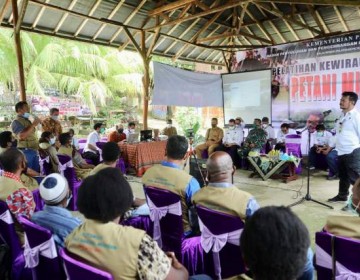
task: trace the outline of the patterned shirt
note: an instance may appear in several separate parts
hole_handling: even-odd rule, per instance
[[[264,145],[266,141],[267,137],[267,133],[261,128],[255,128],[251,130],[250,131],[245,141],[245,143],[250,144],[255,144],[254,150],[255,149],[261,149]]]
[[[52,132],[55,136],[59,136],[62,132],[62,127],[59,121],[56,121],[51,118],[52,117],[46,117],[42,122],[42,130],[43,132],[48,131]]]
[[[24,186],[24,188],[20,188],[15,191],[9,195],[6,199],[6,202],[12,214],[16,216],[21,215],[23,215],[30,219],[34,211],[34,202],[32,193]],[[4,170],[3,176],[14,180],[22,184],[23,184],[19,177],[16,175],[12,173],[5,171]]]
[[[147,280],[156,279],[165,279],[169,273],[171,265],[171,263],[169,259],[164,253],[158,246],[156,242],[147,235],[145,235],[140,245],[138,255],[137,271],[138,273],[139,279],[149,279]]]

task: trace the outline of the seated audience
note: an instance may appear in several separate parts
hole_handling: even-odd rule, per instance
[[[102,154],[103,162],[96,166],[90,173],[90,175],[94,175],[100,171],[101,170],[108,167],[116,167],[117,162],[120,156],[120,149],[118,145],[116,143],[112,142],[108,142],[106,143],[105,143],[102,150]]]
[[[85,222],[73,231],[67,238],[65,242],[67,250],[71,253],[78,256],[93,266],[108,272],[113,276],[114,280],[127,279],[188,279],[188,271],[178,262],[173,253],[165,254],[158,246],[144,231],[130,227],[119,225],[120,219],[132,204],[133,196],[132,191],[130,186],[121,173],[119,169],[113,168],[106,168],[95,175],[86,178],[79,189],[77,205],[80,211],[86,218]]]
[[[339,236],[347,237],[356,239],[360,239],[360,217],[359,219],[360,213],[360,177],[353,186],[352,191],[352,195],[350,195],[348,199],[347,204],[343,209],[352,213],[356,215],[351,215],[346,216],[342,215],[330,215],[327,219],[326,225],[324,229],[332,234]]]
[[[228,128],[225,133],[221,145],[214,150],[217,151],[224,151],[228,153],[231,157],[234,164],[239,165],[240,161],[237,151],[240,147],[243,141],[244,136],[243,135],[243,130],[241,129],[236,129],[235,125],[235,121],[234,119],[230,119],[229,121]]]
[[[196,229],[193,229],[189,221],[189,213],[192,208],[192,197],[200,188],[200,186],[196,179],[181,169],[184,163],[184,159],[188,149],[188,142],[185,137],[176,135],[169,138],[167,142],[166,151],[166,160],[161,163],[161,165],[155,165],[146,171],[142,178],[142,183],[146,186],[150,186],[168,190],[180,196],[182,207],[182,214],[184,230],[184,234],[188,236],[193,233]]]
[[[235,128],[238,129],[242,130],[242,132],[245,127],[245,123],[241,117],[237,117],[235,120]]]
[[[120,125],[117,125],[115,130],[111,132],[108,136],[108,140],[109,142],[113,142],[118,143],[124,140],[126,140],[126,134],[124,133],[124,129],[122,124],[118,124]]]
[[[71,137],[69,133],[62,133],[64,134],[60,134],[59,139],[61,145],[58,151],[59,156],[60,155],[66,155],[72,158],[73,163],[77,178],[82,179],[86,178],[94,167],[94,165],[89,164],[83,159],[78,151],[76,151],[72,145],[72,141]]]
[[[42,158],[46,158],[48,155],[49,157],[52,168],[51,172],[57,173],[59,172],[58,168],[59,162],[57,155],[57,151],[55,147],[56,138],[51,132],[47,131],[46,131],[41,134],[41,138],[39,140],[39,153]]]
[[[42,130],[43,132],[48,131],[50,132],[57,137],[62,133],[62,128],[61,124],[59,120],[59,109],[57,108],[51,108],[49,114],[50,112],[50,116],[46,117],[42,122]]]
[[[269,118],[267,117],[263,117],[262,120],[262,128],[266,131],[267,135],[266,148],[266,153],[270,151],[272,149],[274,142],[275,138],[275,133],[274,129],[269,122]]]
[[[283,152],[287,151],[286,150],[285,141],[286,136],[291,135],[296,135],[296,131],[294,129],[290,129],[290,125],[286,123],[282,123],[280,129],[278,132],[276,140],[277,143],[275,147],[275,150],[280,150]]]
[[[67,180],[59,174],[50,174],[41,182],[39,188],[41,197],[45,203],[44,210],[33,213],[32,220],[33,222],[49,230],[53,233],[54,240],[59,247],[65,247],[64,242],[66,237],[78,226],[83,222],[80,219],[72,216],[71,212],[66,209],[72,197],[70,189],[69,189]]]
[[[172,120],[170,119],[167,120],[167,124],[166,128],[163,129],[162,133],[163,135],[167,135],[169,137],[174,136],[172,135],[177,135],[177,131],[175,127],[172,126]]]
[[[310,248],[310,242],[309,233],[306,227],[303,223],[289,208],[284,207],[268,206],[260,209],[250,218],[247,221],[240,239],[241,249],[245,263],[252,273],[254,280],[284,280],[307,279],[313,279],[312,253]]]
[[[261,120],[259,119],[254,119],[254,127],[249,133],[244,142],[243,146],[238,152],[240,157],[247,157],[250,151],[253,151],[260,152],[261,150],[264,146],[266,142],[266,138],[267,136],[266,131],[262,129],[261,124]]]
[[[83,154],[83,158],[91,160],[95,166],[96,165],[99,164],[100,158],[98,148],[96,145],[97,142],[100,142],[101,138],[101,134],[105,132],[105,128],[103,124],[101,123],[96,123],[93,128],[95,130],[88,135]]]
[[[259,205],[251,194],[241,190],[237,187],[233,185],[232,180],[235,169],[231,158],[227,153],[219,151],[212,154],[207,161],[208,185],[200,189],[193,197],[193,203],[199,205],[218,211],[220,211],[241,218],[244,222],[249,217],[257,210],[259,209]]]
[[[211,123],[212,127],[208,129],[206,133],[205,140],[206,142],[197,146],[196,147],[195,149],[197,158],[202,158],[202,152],[207,149],[209,157],[215,150],[215,148],[219,146],[223,138],[224,133],[222,129],[218,127],[217,128],[218,123],[218,119],[216,118],[212,118]]]
[[[72,146],[77,150],[79,150],[79,144],[78,140],[75,136],[75,132],[74,129],[69,129],[68,133],[69,133],[72,138]]]
[[[26,101],[20,101],[15,105],[15,109],[17,116],[15,120],[11,124],[11,128],[18,142],[16,147],[21,150],[24,154],[27,160],[28,166],[37,172],[41,171],[40,170],[38,152],[38,140],[36,134],[36,126],[42,122],[38,117],[34,117],[33,123],[29,119],[30,115],[29,111],[29,107]]]
[[[325,126],[322,124],[318,124],[316,127],[316,131],[315,142],[313,146],[314,147],[311,147],[309,155],[310,169],[315,169],[317,158],[323,157],[324,159],[325,155],[323,153],[329,146],[330,141],[332,137],[331,133],[325,130]]]
[[[26,159],[24,155],[21,151],[14,148],[11,148],[0,154],[0,162],[4,171],[2,176],[0,176],[0,185],[1,189],[0,194],[0,200],[4,201],[8,206],[11,213],[17,218],[18,215],[22,215],[29,219],[30,219],[34,212],[35,208],[35,204],[32,193],[23,183],[20,177],[26,168]],[[19,237],[22,244],[24,243],[24,238],[23,229],[17,221],[15,224],[15,229]]]
[[[22,182],[28,189],[33,190],[37,188],[38,188],[38,184],[37,180],[32,177],[39,176],[40,176],[40,174],[32,169],[27,167],[24,172],[21,173],[20,178]],[[11,132],[12,131],[5,131],[1,133],[0,134],[0,154],[11,148],[16,148],[17,141],[13,136]]]
[[[126,140],[128,138],[129,134],[135,133],[135,126],[136,126],[135,122],[129,122],[128,124],[128,128],[123,131],[126,136]]]

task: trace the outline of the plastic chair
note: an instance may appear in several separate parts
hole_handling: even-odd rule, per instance
[[[67,180],[68,181],[69,187],[72,193],[72,198],[69,203],[68,209],[74,211],[78,210],[77,209],[77,204],[76,206],[78,190],[81,184],[81,181],[78,181],[76,175],[75,170],[73,166],[72,160],[69,156],[65,155],[58,155],[59,163],[60,174],[64,176]]]
[[[19,238],[15,230],[14,220],[12,215],[7,205],[4,201],[0,201],[0,236],[3,242],[9,246],[11,253],[11,279],[15,280],[24,279],[31,279],[31,271],[25,268],[25,260],[22,247],[21,246]]]
[[[315,236],[316,249],[315,260],[315,265],[317,272],[317,279],[322,280],[335,279],[334,276],[338,279],[360,279],[360,264],[359,260],[360,250],[360,241],[344,237],[336,236],[326,232],[317,232]]]
[[[246,271],[239,246],[240,246],[240,238],[244,225],[241,219],[238,217],[212,210],[202,206],[196,206],[199,219],[199,223],[201,232],[201,245],[204,251],[205,265],[205,273],[216,279],[228,278],[242,274]],[[219,242],[225,238],[228,240],[226,242],[222,247]]]
[[[25,232],[25,248],[24,252],[26,267],[31,268],[33,280],[45,280],[49,279],[49,275],[51,275],[51,279],[58,280],[65,280],[65,274],[61,264],[60,258],[58,256],[56,246],[52,234],[49,230],[42,227],[30,221],[24,217],[20,216],[19,215],[18,220],[23,227]]]
[[[34,201],[36,206],[34,211],[36,212],[39,211],[43,210],[45,204],[42,198],[41,197],[40,193],[38,188],[32,191]]]
[[[50,159],[50,156],[43,157],[40,155],[39,157],[40,173],[41,176],[46,176],[52,173],[52,167]]]
[[[64,262],[65,271],[68,280],[76,280],[80,279],[93,280],[113,280],[113,278],[111,274],[84,263],[72,257],[66,250],[67,249],[61,249],[60,251],[60,255]]]

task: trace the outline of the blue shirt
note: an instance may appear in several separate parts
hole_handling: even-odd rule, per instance
[[[72,216],[71,212],[66,209],[62,207],[56,206],[45,205],[43,211],[35,212],[32,217],[32,221],[37,224],[51,231],[53,235],[54,240],[59,247],[65,247],[64,242],[65,238],[78,226],[83,222],[80,219]]]
[[[14,120],[11,124],[11,128],[14,134],[16,134],[16,135],[21,133],[26,127],[23,126],[18,120]],[[31,122],[27,119],[26,119],[21,116],[19,116],[19,117],[24,119],[28,121],[29,123],[30,126],[31,124]]]
[[[185,190],[185,193],[186,201],[188,205],[188,206],[193,204],[190,202],[192,201],[192,197],[196,192],[200,190],[200,186],[197,180],[193,177],[192,177],[190,181]],[[162,161],[162,166],[170,167],[172,168],[181,169],[181,167],[174,163],[166,161]]]
[[[253,197],[251,197],[248,202],[246,209],[246,218],[248,218],[254,214],[260,207],[255,198]],[[211,182],[210,185],[213,187],[219,188],[223,188],[232,187],[233,185],[229,183],[224,182],[216,183]]]

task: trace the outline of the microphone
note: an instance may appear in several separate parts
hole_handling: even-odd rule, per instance
[[[325,117],[329,115],[332,111],[333,110],[328,110],[326,111],[325,111],[322,113]]]

